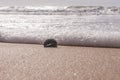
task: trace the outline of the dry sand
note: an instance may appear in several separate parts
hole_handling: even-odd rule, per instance
[[[40,45],[28,44],[16,44],[4,43],[0,43],[0,80],[120,80],[120,49],[118,48],[102,48],[82,47],[78,47],[62,46],[58,46],[58,48],[44,48],[44,47]]]

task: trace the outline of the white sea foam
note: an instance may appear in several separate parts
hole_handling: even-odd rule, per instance
[[[2,15],[1,13],[0,18],[0,41],[6,42],[10,42],[29,43],[34,43],[43,44],[45,40],[50,39],[54,39],[61,45],[74,45],[91,46],[95,46],[114,47],[120,47],[120,15],[85,15],[81,16],[77,15]]]

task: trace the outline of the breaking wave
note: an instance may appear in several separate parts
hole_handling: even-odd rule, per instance
[[[0,14],[9,14],[7,13],[12,14],[19,14],[34,15],[111,15],[120,14],[120,7],[111,7],[95,6],[69,6],[61,7],[53,6],[49,6],[33,7],[29,6],[23,7],[13,6],[9,7],[10,6],[6,7],[0,7]]]

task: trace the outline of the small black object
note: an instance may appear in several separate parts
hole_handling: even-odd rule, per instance
[[[44,47],[57,47],[57,43],[56,40],[52,39],[47,39],[44,43]]]

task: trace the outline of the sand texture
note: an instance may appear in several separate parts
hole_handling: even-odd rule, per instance
[[[16,44],[4,43],[0,43],[0,80],[120,80],[120,49],[118,48],[99,48],[85,47],[65,46],[58,46],[58,48],[45,48],[41,45],[27,44]]]

